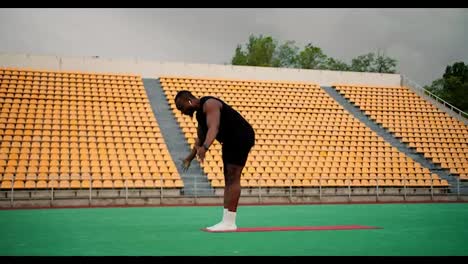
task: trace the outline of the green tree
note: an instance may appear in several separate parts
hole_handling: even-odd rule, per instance
[[[296,46],[294,41],[287,41],[280,46],[279,46],[274,55],[273,63],[272,67],[279,67],[288,68],[295,67],[296,65],[298,53],[299,48]]]
[[[375,54],[373,53],[369,53],[367,54],[358,56],[358,57],[352,59],[351,64],[351,71],[360,72],[370,72],[372,67],[372,64],[375,58]]]
[[[439,97],[445,100],[456,107],[465,112],[468,112],[468,64],[466,65],[462,62],[456,62],[451,66],[447,66],[442,78],[437,80],[433,81],[431,85],[424,87],[428,90]]]
[[[319,47],[313,46],[313,45],[309,43],[299,54],[297,61],[299,68],[306,69],[327,69],[327,57]]]
[[[339,71],[346,71],[350,70],[350,66],[346,64],[346,63],[339,60],[336,60],[330,57],[327,60],[326,65],[326,69],[330,70]]]
[[[244,51],[242,51],[242,49],[241,45],[238,45],[236,48],[234,57],[232,59],[232,64],[235,65],[247,65],[247,57]]]
[[[397,64],[396,59],[391,58],[382,53],[379,52],[376,54],[372,52],[357,57],[352,59],[350,70],[358,72],[367,72],[390,73],[394,73],[396,72],[395,68]]]
[[[273,38],[269,36],[264,37],[261,35],[258,37],[251,35],[249,38],[249,42],[247,45],[247,50],[243,51],[240,45],[237,46],[235,55],[232,59],[232,64],[235,65],[264,66],[273,66],[273,57],[277,44]]]
[[[270,36],[258,35],[260,36],[250,35],[244,50],[242,45],[237,45],[234,55],[231,60],[232,65],[243,65],[272,67],[293,68],[327,70],[367,72],[396,73],[395,67],[397,63],[396,59],[391,58],[380,52],[361,55],[353,59],[350,65],[340,60],[327,56],[320,47],[314,46],[310,43],[305,46],[300,52],[294,41],[286,41],[282,44],[278,46],[278,42]]]
[[[397,64],[395,59],[388,57],[383,53],[378,52],[378,53],[373,64],[373,68],[371,70],[372,72],[385,73],[394,73],[396,72],[395,68]]]
[[[440,97],[442,97],[442,95],[444,92],[444,80],[443,78],[439,78],[439,79],[433,81],[431,85],[429,86],[425,86],[424,88],[434,94]],[[444,94],[443,96],[445,96]]]

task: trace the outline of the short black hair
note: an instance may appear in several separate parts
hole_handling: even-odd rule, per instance
[[[174,101],[177,101],[178,99],[179,98],[192,99],[196,97],[191,93],[192,92],[185,90],[181,90],[183,91],[179,91],[175,97]]]

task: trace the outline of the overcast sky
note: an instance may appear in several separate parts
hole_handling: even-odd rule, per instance
[[[468,62],[468,9],[291,9],[259,9],[228,8],[224,9],[0,9],[0,52],[13,53],[22,53],[70,56],[99,56],[109,58],[137,58],[151,60],[223,64],[230,63],[236,46],[247,43],[250,34],[271,36],[279,41],[294,40],[301,50],[308,42],[318,46],[329,56],[350,62],[351,58],[373,51],[381,50],[398,60],[397,70],[423,85],[429,84],[435,79],[441,77],[447,65],[459,61]]]

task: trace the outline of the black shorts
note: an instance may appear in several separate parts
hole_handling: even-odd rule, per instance
[[[229,164],[237,165],[241,166],[245,166],[249,153],[251,149],[255,144],[255,140],[254,135],[250,135],[250,136],[241,141],[233,142],[226,142],[222,144],[222,158],[224,165]]]

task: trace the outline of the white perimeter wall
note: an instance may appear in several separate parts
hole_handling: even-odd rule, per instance
[[[0,67],[25,68],[39,70],[106,73],[139,75],[145,78],[157,78],[162,75],[217,78],[255,80],[288,81],[310,82],[318,84],[323,86],[327,86],[338,83],[371,85],[388,86],[400,86],[401,78],[399,74],[390,74],[370,73],[312,70],[277,68],[242,66],[219,65],[213,64],[202,64],[171,62],[147,61],[133,59],[114,59],[87,57],[66,57],[37,55],[0,53]]]

